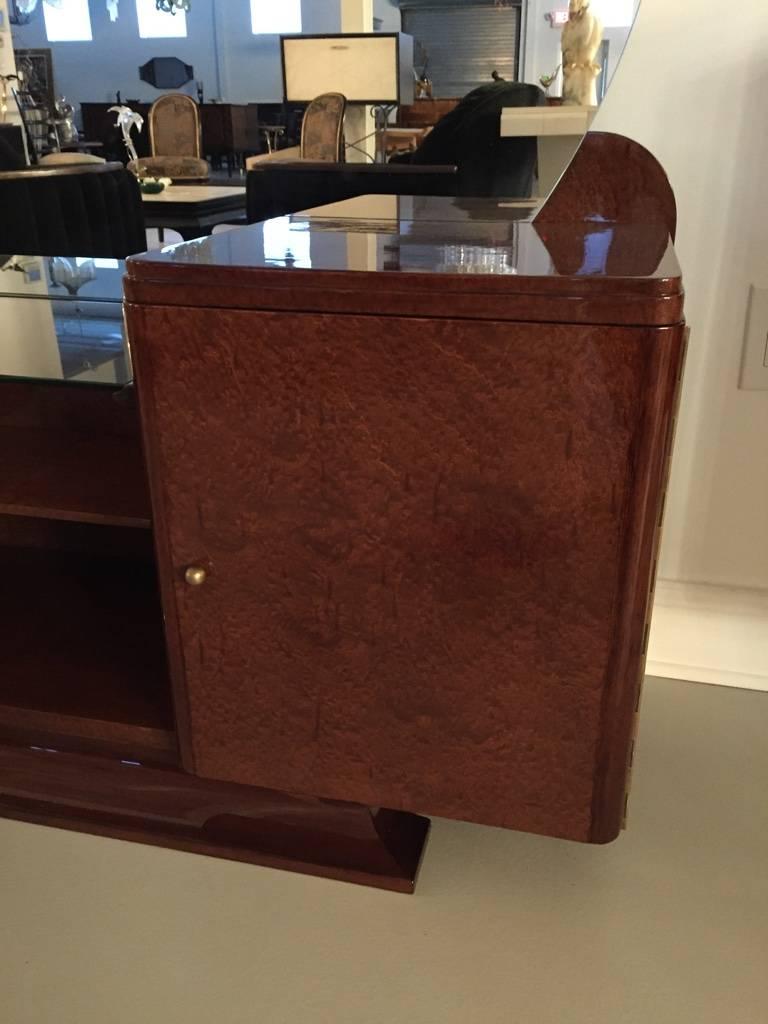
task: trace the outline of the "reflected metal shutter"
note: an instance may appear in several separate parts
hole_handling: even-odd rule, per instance
[[[429,55],[428,75],[432,81],[435,98],[462,97],[477,86],[491,82],[491,73],[495,68],[503,78],[512,81],[517,80],[518,47],[521,12],[520,6],[502,6],[475,4],[470,6],[440,5],[438,0],[434,5],[412,8],[401,1],[404,32],[413,36],[416,43],[422,45]]]

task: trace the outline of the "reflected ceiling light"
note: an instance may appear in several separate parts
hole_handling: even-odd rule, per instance
[[[179,11],[186,13],[191,10],[191,0],[156,0],[156,10],[174,15]]]

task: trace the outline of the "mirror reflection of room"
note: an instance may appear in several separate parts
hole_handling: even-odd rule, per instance
[[[3,55],[0,144],[3,166],[110,161],[126,163],[149,191],[175,184],[233,183],[251,169],[299,160],[458,168],[453,188],[462,195],[502,195],[534,200],[546,197],[571,159],[606,92],[626,44],[639,0],[377,0],[355,3],[344,0],[132,0],[4,0],[13,45]],[[298,89],[280,36],[320,37],[314,50],[305,46],[298,57],[303,85]],[[407,45],[384,46],[385,37],[403,32]],[[425,179],[425,188],[441,195],[446,181]],[[380,56],[360,36],[381,36]],[[344,55],[333,38],[354,34]],[[341,107],[323,100],[327,92],[343,95]]]

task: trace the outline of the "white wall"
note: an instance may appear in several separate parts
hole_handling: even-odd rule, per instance
[[[113,100],[118,89],[124,99],[153,100],[159,93],[139,80],[137,68],[152,56],[174,55],[195,67],[195,77],[204,83],[206,97],[233,102],[278,101],[283,97],[278,36],[252,36],[249,0],[195,0],[187,17],[188,35],[186,39],[140,40],[133,0],[121,0],[118,22],[110,22],[104,0],[89,0],[94,42],[52,44],[57,91],[75,102]],[[543,14],[565,4],[565,0],[530,0],[524,48],[522,78],[536,84],[541,74],[553,70],[560,61],[560,30],[549,27]],[[303,31],[307,33],[340,32],[342,0],[302,0]],[[16,47],[48,47],[42,14],[39,10],[28,25],[14,27],[13,36]],[[373,15],[382,21],[381,31],[400,31],[402,14],[395,0],[373,0]],[[611,40],[611,65],[614,69],[627,35],[625,30],[608,30],[606,34]],[[194,83],[184,89],[194,95]],[[552,91],[559,92],[559,82]]]
[[[93,42],[64,42],[50,44],[47,40],[42,12],[39,8],[28,25],[13,27],[14,45],[18,48],[51,47],[53,55],[54,77],[57,92],[77,104],[86,101],[114,101],[116,90],[121,92],[123,100],[132,99],[151,101],[161,93],[139,79],[138,67],[154,56],[176,56],[194,66],[195,76],[204,81],[208,96],[218,95],[214,85],[217,78],[216,60],[212,39],[212,0],[196,0],[187,20],[188,39],[139,39],[135,4],[129,0],[121,0],[118,21],[111,23],[103,0],[91,0],[90,7],[93,36]],[[194,92],[194,82],[186,90]]]
[[[381,19],[380,31],[385,32],[400,32],[402,27],[402,13],[395,0],[374,0],[373,7],[373,14],[375,18]]]
[[[251,29],[249,0],[195,0],[187,17],[188,35],[186,39],[140,39],[134,0],[120,0],[118,21],[112,24],[107,14],[105,0],[90,0],[93,42],[48,43],[40,9],[27,26],[14,26],[13,37],[16,48],[52,47],[56,92],[64,94],[73,102],[114,100],[116,91],[120,90],[123,100],[134,99],[151,102],[161,93],[138,79],[138,67],[154,56],[176,56],[193,66],[196,80],[203,80],[206,98],[216,98],[231,102],[278,102],[283,98],[279,37],[275,35],[253,36]],[[339,0],[302,0],[303,30],[308,33],[335,32],[340,30]],[[195,94],[194,82],[183,90]]]
[[[768,3],[764,0],[743,0],[730,11],[717,0],[643,0],[630,46],[593,128],[627,134],[649,148],[666,168],[677,196],[679,212],[678,250],[685,277],[688,316],[692,333],[662,554],[660,586],[651,651],[651,669],[711,682],[733,670],[738,680],[768,689],[768,393],[737,390],[749,284],[768,286],[768,206],[764,194],[768,154]]]
[[[4,76],[15,73],[15,67],[12,42],[11,28],[8,18],[8,0],[0,0],[0,75]],[[6,120],[12,123],[18,123],[19,119],[15,104],[10,96],[10,88],[8,88],[8,98]]]
[[[541,75],[550,73],[561,63],[560,42],[561,34],[559,30],[551,28],[545,20],[545,14],[555,9],[552,0],[528,0],[523,40],[521,79],[532,84],[538,84]],[[559,81],[552,90],[553,95],[559,95]]]
[[[251,29],[250,4],[245,0],[209,0],[214,4],[221,68],[222,96],[230,102],[280,102],[283,97],[282,70],[279,35],[254,36]],[[307,34],[339,32],[341,23],[339,0],[302,0],[302,31]]]
[[[7,0],[0,0],[0,74],[6,75],[15,71],[11,41],[9,33],[11,28],[9,20]]]
[[[0,300],[0,356],[5,374],[19,376],[63,378],[63,370],[51,304],[47,301],[31,301],[27,298],[14,298],[2,296]],[[48,294],[46,260],[41,257],[24,257],[20,259],[27,273],[13,270],[14,288],[20,294],[27,296],[44,296]],[[6,0],[0,0],[1,6]]]

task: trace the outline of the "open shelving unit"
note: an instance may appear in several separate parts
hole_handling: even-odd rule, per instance
[[[28,405],[19,404],[18,386],[0,382],[0,395],[9,394],[11,408],[25,408],[24,416],[8,414],[0,425],[0,549],[0,615],[4,638],[0,650],[0,741],[80,753],[102,753],[144,763],[173,764],[178,762],[173,710],[151,528],[151,514],[135,406],[119,410],[120,430],[103,429],[114,409],[115,392],[90,393],[81,404],[82,388],[56,388],[60,414],[47,422],[27,415],[35,407],[36,389],[31,387]],[[73,409],[65,408],[69,391]]]
[[[0,480],[0,513],[69,521],[149,529],[151,524],[150,504],[141,453],[137,446],[115,437],[58,435],[49,431],[7,427],[2,438],[3,470]]]

